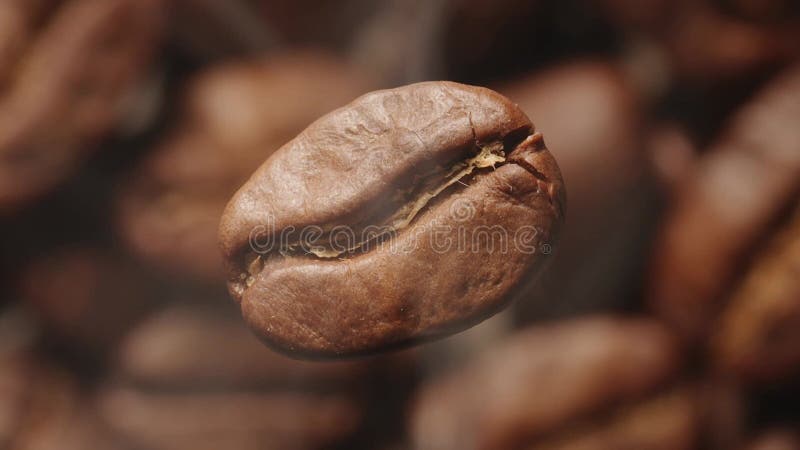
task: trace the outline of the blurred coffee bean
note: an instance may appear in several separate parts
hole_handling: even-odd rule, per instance
[[[646,179],[647,159],[639,135],[642,114],[634,90],[621,72],[611,64],[603,61],[584,60],[562,65],[516,81],[499,89],[527,113],[535,125],[546,137],[548,145],[559,164],[567,187],[568,208],[560,246],[540,282],[525,300],[516,305],[523,321],[544,317],[563,316],[623,305],[636,278],[639,265],[638,257],[647,238],[647,217],[651,214],[652,186]]]
[[[8,89],[6,84],[12,76],[14,66],[21,53],[26,49],[40,22],[45,13],[45,8],[50,7],[54,0],[6,0],[0,4],[0,93]]]
[[[367,361],[343,362],[308,362],[293,360],[269,350],[247,328],[235,312],[194,305],[174,305],[159,312],[141,323],[128,335],[120,346],[116,370],[121,378],[137,384],[161,388],[214,387],[294,387],[322,389],[345,386],[365,373],[368,365]]]
[[[616,450],[625,449],[648,450],[687,450],[695,448],[697,421],[696,403],[691,389],[679,388],[632,405],[624,406],[618,411],[600,415],[595,419],[556,433],[557,437],[547,438],[543,442],[524,447],[527,450]]]
[[[797,450],[800,446],[800,434],[797,427],[791,428],[777,428],[764,432],[744,448],[747,450]]]
[[[363,397],[371,381],[369,370],[375,361],[336,362],[300,362],[277,354],[268,349],[249,332],[233,309],[193,303],[169,306],[143,321],[124,339],[109,377],[98,395],[98,403],[104,419],[124,440],[147,449],[302,449],[326,448],[352,435],[362,424],[365,405]],[[399,372],[405,370],[399,365],[387,365]]]
[[[699,162],[694,171],[673,196],[674,203],[664,222],[653,253],[649,301],[654,310],[689,339],[705,335],[712,318],[719,310],[722,299],[735,281],[737,274],[747,266],[748,255],[769,235],[774,223],[780,220],[789,206],[795,202],[800,188],[800,153],[796,150],[800,135],[795,125],[800,117],[800,65],[779,76],[751,100],[730,122],[728,130]]]
[[[118,387],[101,390],[98,401],[102,417],[117,435],[139,448],[151,450],[213,450],[224,449],[247,450],[306,450],[330,448],[353,432],[360,421],[359,409],[345,396],[337,394],[315,395],[303,393],[280,392],[268,393],[234,392],[172,392],[144,391]]]
[[[655,113],[669,120],[681,123],[701,145],[704,149],[728,118],[752,93],[757,86],[800,57],[800,21],[787,15],[786,20],[770,23],[737,13],[722,4],[728,0],[682,0],[674,1],[648,0],[639,2],[624,0],[599,0],[605,11],[605,17],[621,32],[619,45],[628,71],[643,94],[656,105]]]
[[[725,310],[719,320],[719,327],[713,341],[714,356],[723,367],[736,373],[746,380],[765,383],[789,380],[797,376],[800,369],[800,282],[800,213],[789,225],[761,250],[739,286],[734,291]]]
[[[669,76],[673,81],[693,84],[711,88],[715,84],[739,81],[763,74],[771,69],[787,64],[800,55],[800,17],[782,0],[772,1],[752,0],[682,0],[674,1],[652,0],[643,1],[619,0],[597,0],[606,19],[628,33],[630,41],[646,40],[656,45],[668,63]],[[765,20],[769,15],[774,20]]]
[[[200,75],[191,83],[185,98],[179,124],[159,145],[127,184],[120,198],[118,222],[121,234],[133,251],[156,266],[174,273],[188,274],[214,282],[224,279],[217,241],[217,230],[220,217],[229,197],[262,161],[319,116],[349,101],[363,91],[365,83],[342,62],[320,53],[302,52],[273,58],[218,66]]]
[[[783,24],[764,24],[730,15],[712,6],[709,1],[687,2],[687,4],[666,34],[665,41],[676,74],[689,80],[707,84],[750,76],[771,68],[790,62],[800,54],[800,20]]]
[[[524,331],[492,349],[461,371],[427,385],[418,398],[412,419],[412,434],[416,448],[427,450],[462,449],[509,449],[524,448],[547,439],[553,433],[571,424],[579,423],[612,406],[637,401],[674,377],[680,365],[672,337],[661,326],[648,320],[605,317],[594,317],[543,326]]]
[[[113,348],[132,325],[158,301],[158,295],[152,280],[129,260],[119,255],[98,248],[72,246],[54,250],[36,260],[23,271],[18,295],[28,308],[32,310],[41,322],[46,333],[64,346],[85,356],[101,356]]]
[[[163,7],[161,0],[69,0],[60,2],[3,2],[1,17],[14,23],[10,29],[18,31],[5,37],[15,42],[2,42],[4,62],[0,62],[0,185],[0,211],[8,212],[45,193],[72,174],[99,139],[107,135],[124,117],[126,100],[137,83],[148,70],[148,63],[157,45],[162,23]]]

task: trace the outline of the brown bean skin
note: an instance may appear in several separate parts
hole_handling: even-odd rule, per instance
[[[229,287],[250,326],[271,346],[297,356],[334,357],[367,353],[457,332],[495,313],[508,302],[515,288],[529,281],[547,259],[540,249],[553,245],[563,216],[564,192],[558,167],[526,116],[507,99],[487,89],[446,82],[430,82],[370,93],[318,120],[267,160],[230,201],[220,225],[220,240],[229,269]],[[294,234],[270,252],[256,252],[251,239],[255,230],[269,230],[260,237],[274,241],[285,231],[301,230],[319,226],[323,236],[310,246]],[[469,239],[458,249],[457,232],[472,237],[497,225],[508,241],[507,251],[490,251],[488,244]],[[336,247],[326,231],[346,225],[356,238],[354,247]],[[367,233],[374,226],[384,227],[385,245],[376,245]],[[509,239],[525,229],[535,230],[522,245]],[[432,244],[435,232],[445,245],[444,249]]]

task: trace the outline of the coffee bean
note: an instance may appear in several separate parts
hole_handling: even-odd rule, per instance
[[[271,351],[260,343],[240,321],[218,308],[205,308],[194,304],[190,307],[174,305],[160,311],[141,323],[119,345],[116,374],[120,379],[142,386],[154,386],[162,390],[192,387],[206,388],[210,386],[242,389],[302,387],[318,387],[345,386],[366,373],[368,366],[365,361],[317,362],[297,361]]]
[[[651,306],[690,340],[704,337],[713,318],[720,310],[739,273],[745,268],[750,255],[771,231],[774,225],[796,201],[800,180],[800,153],[797,146],[800,135],[795,125],[800,117],[800,66],[795,66],[774,80],[735,116],[727,131],[698,162],[694,170],[681,184],[673,197],[674,205],[665,220],[656,242],[648,296]]]
[[[471,449],[519,449],[561,438],[560,432],[622,404],[633,405],[674,378],[680,366],[675,342],[664,327],[651,320],[599,316],[561,322],[522,331],[491,349],[462,369],[433,381],[423,388],[416,402],[411,426],[415,448],[430,450]]]
[[[719,320],[717,331],[712,341],[712,347],[715,358],[723,368],[739,375],[741,379],[752,382],[768,383],[789,380],[800,371],[800,347],[796,344],[800,338],[800,214],[762,251],[743,281],[735,290]]]
[[[231,391],[174,392],[170,391],[140,391],[125,387],[108,387],[100,390],[97,403],[100,415],[114,433],[130,443],[132,448],[161,449],[203,449],[208,450],[224,448],[247,450],[306,450],[333,448],[359,425],[360,411],[348,397],[336,394],[316,395],[304,393],[282,392],[254,394]]]
[[[686,388],[676,388],[666,393],[600,415],[595,419],[568,428],[548,438],[529,447],[523,447],[527,450],[616,450],[626,448],[644,450],[690,450],[694,448],[695,430],[697,422],[693,390]]]
[[[229,288],[248,322],[271,346],[297,356],[333,357],[371,352],[458,332],[495,313],[507,304],[516,288],[531,281],[547,259],[540,247],[554,244],[562,220],[565,194],[558,166],[526,115],[507,99],[487,89],[446,82],[428,82],[368,94],[318,120],[267,160],[235,195],[227,207],[220,226],[220,240],[229,270]]]
[[[3,90],[0,104],[0,211],[13,210],[51,190],[72,173],[94,147],[95,141],[109,134],[123,119],[128,106],[125,101],[145,74],[161,33],[164,11],[162,0],[73,0],[61,2],[39,0],[32,2],[17,2],[0,7],[0,16],[11,11],[14,23],[20,31],[11,37],[15,41],[6,49],[0,48],[0,80]]]
[[[372,380],[371,369],[374,361],[297,361],[271,351],[259,342],[236,317],[236,312],[212,304],[198,305],[196,301],[188,305],[171,305],[145,320],[127,336],[119,347],[118,357],[96,400],[100,414],[116,433],[139,448],[166,448],[307,449],[330,448],[343,439],[350,437],[362,423],[366,409],[363,393]]]

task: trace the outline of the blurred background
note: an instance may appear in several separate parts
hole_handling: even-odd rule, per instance
[[[479,450],[558,449],[565,450],[800,449],[800,55],[800,3],[790,0],[167,0],[0,0],[0,449],[252,450],[361,449]],[[568,215],[560,247],[536,286],[506,311],[457,336],[403,351],[345,362],[298,362],[271,352],[247,331],[226,291],[216,244],[217,223],[228,198],[263,160],[318,117],[371,90],[439,78],[491,87],[517,102],[531,118],[561,165],[568,191]]]

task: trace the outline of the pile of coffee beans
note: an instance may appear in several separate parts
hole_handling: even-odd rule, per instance
[[[800,450],[800,61],[800,6],[785,0],[341,0],[2,0],[0,12],[0,448],[12,450],[405,450]]]

